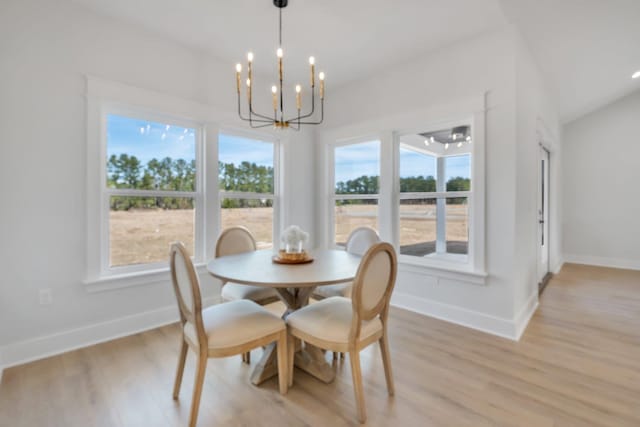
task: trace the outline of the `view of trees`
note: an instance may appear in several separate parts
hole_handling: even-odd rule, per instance
[[[172,191],[195,191],[195,159],[189,162],[182,159],[173,160],[169,157],[160,160],[153,158],[145,165],[135,156],[121,154],[110,156],[107,163],[107,184],[108,188]],[[272,167],[260,166],[255,163],[243,162],[238,165],[227,163],[219,162],[219,187],[221,191],[236,192],[249,192],[273,194],[274,171]],[[111,200],[111,210],[127,210],[135,208],[193,209],[193,199],[182,197],[150,197],[128,196],[113,196]],[[222,204],[224,208],[268,206],[272,206],[272,200],[223,199]]]
[[[219,188],[221,191],[234,192],[246,192],[268,194],[273,194],[274,190],[274,169],[270,166],[264,166],[244,161],[238,165],[230,163],[219,162]],[[222,208],[261,207],[271,207],[273,204],[271,199],[233,199],[223,198],[221,202]]]
[[[376,194],[379,190],[378,182],[379,176],[362,176],[352,180],[342,181],[336,183],[336,194]],[[436,192],[436,179],[432,176],[416,176],[400,178],[400,191],[404,193],[407,192]],[[449,179],[446,184],[446,191],[470,191],[470,179],[457,176]],[[342,205],[351,204],[359,204],[376,203],[376,200],[342,200],[338,203]],[[461,204],[465,202],[466,198],[450,198],[447,203],[454,204]]]
[[[126,154],[120,154],[119,156],[113,155],[107,161],[107,184],[108,188],[150,190],[187,191],[195,191],[195,160],[188,162],[183,159],[172,160],[169,156],[161,160],[151,159],[145,167],[136,156],[130,156]],[[193,209],[193,199],[182,197],[152,197],[112,196],[110,203],[112,210],[128,210],[134,208],[189,209]]]
[[[145,165],[135,156],[122,154],[110,156],[107,163],[107,184],[109,188],[148,190],[179,191],[195,191],[195,159],[189,162],[182,159],[173,160],[169,157],[160,160],[153,158]],[[259,165],[245,161],[239,164],[219,162],[219,190],[229,192],[245,192],[273,194],[274,188],[274,167]],[[188,197],[160,197],[114,196],[111,200],[111,210],[127,210],[135,208],[192,209],[194,201]],[[379,190],[379,176],[362,176],[355,179],[336,183],[336,194],[376,194]],[[400,192],[436,192],[436,180],[432,175],[400,178]],[[272,200],[234,199],[222,199],[222,208],[257,207],[272,207]],[[470,178],[455,177],[446,182],[446,191],[470,191]],[[375,203],[375,200],[343,200],[340,204],[354,204]],[[464,203],[465,199],[448,199],[451,204]]]

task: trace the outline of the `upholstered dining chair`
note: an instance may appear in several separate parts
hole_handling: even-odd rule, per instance
[[[189,348],[193,350],[197,356],[196,371],[189,421],[189,427],[196,426],[200,400],[208,358],[221,358],[244,353],[255,348],[276,342],[280,394],[286,394],[288,386],[287,371],[287,335],[285,323],[281,318],[268,312],[265,308],[252,301],[240,300],[223,303],[202,309],[202,305],[199,281],[192,262],[183,244],[178,242],[172,244],[170,250],[170,267],[171,277],[179,309],[182,329],[180,351],[173,392],[173,398],[178,399],[183,375],[186,357]]]
[[[355,229],[350,233],[345,246],[345,250],[350,253],[361,256],[374,244],[380,242],[379,234],[372,228],[364,226]],[[312,298],[318,300],[334,296],[351,297],[352,283],[344,283],[333,285],[321,286],[315,289]]]
[[[250,231],[246,228],[241,226],[235,226],[223,230],[218,239],[216,244],[215,253],[215,258],[248,252],[256,250],[256,243],[254,238]],[[222,287],[221,296],[223,301],[233,301],[247,299],[255,302],[261,305],[266,305],[275,302],[279,300],[276,290],[272,288],[248,285],[244,285],[230,282],[223,282]],[[242,355],[243,362],[250,363],[250,352]]]
[[[387,327],[390,298],[394,287],[397,271],[397,258],[394,248],[388,243],[382,242],[374,245],[363,255],[354,283],[351,300],[344,297],[330,297],[302,308],[290,314],[286,319],[289,335],[288,357],[292,358],[295,348],[294,337],[321,348],[336,352],[348,352],[349,356],[354,386],[358,417],[363,424],[366,420],[366,413],[359,354],[362,349],[377,341],[380,346],[389,396],[394,394],[394,387],[387,332]],[[289,385],[292,385],[293,375],[292,359],[289,362]]]

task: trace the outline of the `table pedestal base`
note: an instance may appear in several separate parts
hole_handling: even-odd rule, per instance
[[[326,383],[332,382],[335,377],[335,373],[332,367],[326,360],[324,356],[324,352],[319,348],[309,344],[302,344],[298,339],[295,347],[300,349],[295,354],[294,365],[320,380]],[[254,385],[258,385],[277,374],[277,350],[274,342],[266,347],[260,360],[251,375],[251,381]],[[292,288],[288,289],[282,288],[276,288],[281,299],[288,308],[287,312],[283,315],[284,320],[292,312],[308,304],[309,297],[314,288]]]
[[[331,365],[326,361],[323,351],[319,348],[305,343],[303,347],[295,353],[294,366],[304,371],[318,379],[326,383],[331,383],[335,378],[335,373]],[[253,385],[258,385],[278,374],[277,365],[277,352],[276,345],[273,343],[265,347],[263,355],[251,374],[251,381]]]

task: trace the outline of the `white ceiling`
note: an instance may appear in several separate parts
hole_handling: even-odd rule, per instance
[[[632,72],[640,69],[640,0],[500,0],[506,16],[519,27],[551,91],[555,96],[562,121],[567,122],[582,116],[640,88],[640,79],[631,80]]]
[[[497,0],[291,0],[283,12],[283,47],[288,75],[307,81],[309,55],[315,56],[318,70],[326,71],[328,85],[336,86],[412,58],[418,54],[497,27],[505,22]],[[278,10],[270,0],[71,0],[99,12],[160,32],[185,44],[205,50],[229,64],[229,69],[233,70],[236,62],[245,62],[247,51],[252,50],[255,55],[254,66],[261,72],[272,72],[276,65]]]
[[[632,82],[630,75],[640,68],[640,0],[315,0],[290,0],[283,13],[283,42],[287,75],[293,81],[307,83],[307,57],[316,56],[317,69],[326,71],[328,85],[337,86],[409,60],[428,51],[499,27],[510,21],[519,27],[556,99],[562,120],[569,121],[640,88],[640,78]],[[165,35],[183,44],[204,50],[228,64],[231,73],[236,62],[245,62],[246,52],[252,50],[255,55],[255,66],[259,72],[274,74],[277,37],[277,10],[270,0],[70,0],[96,11],[143,27]]]

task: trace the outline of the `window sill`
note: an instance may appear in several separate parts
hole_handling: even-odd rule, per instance
[[[141,271],[110,275],[105,275],[83,281],[86,291],[92,293],[115,290],[125,288],[144,285],[150,285],[160,283],[165,283],[170,280],[169,271],[168,267],[153,269]],[[199,274],[206,273],[206,263],[196,263],[196,270]]]
[[[436,276],[439,278],[454,280],[479,285],[486,285],[487,272],[474,270],[471,266],[465,263],[458,265],[454,262],[444,262],[426,258],[419,258],[401,255],[399,258],[399,270],[408,272]]]

